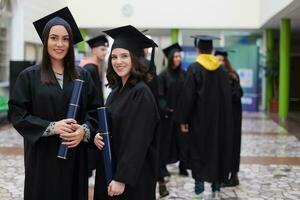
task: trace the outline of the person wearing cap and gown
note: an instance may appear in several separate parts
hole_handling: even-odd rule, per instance
[[[167,164],[171,164],[176,162],[180,159],[179,168],[179,174],[183,176],[188,176],[187,168],[188,156],[188,141],[187,134],[180,133],[180,127],[178,123],[173,120],[173,113],[177,106],[184,80],[185,72],[181,67],[181,52],[182,50],[179,44],[176,43],[163,49],[163,51],[168,60],[168,64],[166,69],[161,72],[158,77],[159,81],[159,108],[161,116],[160,131],[160,162],[161,166],[160,170],[159,183],[160,195],[168,193],[163,191],[166,191],[165,184],[163,174],[163,170]]]
[[[102,87],[102,66],[104,63],[107,52],[108,45],[108,41],[105,35],[99,35],[86,41],[91,49],[92,53],[92,55],[88,57],[83,57],[80,62],[79,66],[83,67],[84,68],[88,71],[89,71],[96,86],[99,92],[101,105],[102,104],[104,104],[103,94]]]
[[[238,73],[233,69],[228,58],[228,51],[227,51],[223,49],[219,49],[215,51],[215,56],[218,58],[222,65],[228,73],[230,78],[230,83],[232,90],[232,98],[233,120],[233,139],[232,143],[233,147],[232,160],[232,168],[230,172],[230,178],[229,182],[224,183],[223,186],[226,187],[230,187],[239,185],[238,172],[239,172],[240,160],[241,143],[242,121],[242,108],[241,99],[243,95],[243,90],[240,85],[240,81]]]
[[[96,174],[94,200],[112,199],[121,200],[155,200],[156,177],[158,162],[158,150],[159,140],[157,128],[159,120],[159,114],[155,99],[150,89],[146,83],[151,77],[146,66],[141,63],[138,56],[142,48],[157,47],[155,43],[131,25],[128,25],[105,31],[104,32],[115,40],[109,57],[107,75],[108,85],[113,88],[107,100],[106,105],[111,116],[112,154],[113,160],[115,164],[115,171],[111,182],[106,189],[108,195],[99,195],[98,191],[103,185],[97,183],[102,182]],[[94,140],[96,146],[102,150],[104,144],[100,133],[97,133]]]
[[[43,58],[41,64],[32,66],[22,71],[18,77],[9,102],[9,111],[10,119],[15,129],[24,137],[25,180],[24,193],[24,200],[51,200],[55,199],[72,200],[88,200],[87,151],[87,147],[91,134],[96,131],[97,125],[97,116],[96,109],[99,105],[96,97],[97,91],[91,78],[88,72],[79,67],[75,67],[75,62],[73,45],[83,40],[82,39],[79,30],[68,8],[66,7],[38,20],[33,23],[43,43]],[[79,112],[76,119],[65,119],[72,90],[74,79],[82,79],[84,83]],[[61,159],[57,157],[59,146],[62,140],[69,147],[67,160]]]
[[[201,36],[197,35],[195,38],[195,45],[199,54],[195,62],[190,65],[187,71],[178,107],[174,114],[177,121],[181,123],[181,131],[190,133],[191,162],[192,176],[195,181],[195,197],[199,198],[203,196],[204,188],[204,181],[212,183],[213,196],[217,195],[220,190],[221,183],[228,179],[231,160],[232,145],[230,143],[232,140],[232,114],[231,91],[228,74],[221,66],[217,58],[211,54],[213,48],[212,44],[212,40],[217,38],[210,36]]]
[[[104,101],[102,87],[102,66],[104,63],[105,58],[107,51],[108,45],[108,41],[105,35],[102,34],[92,38],[86,41],[91,49],[92,53],[92,55],[88,57],[83,57],[80,62],[79,66],[82,67],[87,70],[90,74],[95,84],[98,91],[99,97],[99,101],[102,107],[104,105]],[[89,177],[91,177],[93,173],[93,170],[96,169],[96,165],[100,165],[100,167],[103,166],[102,158],[101,154],[99,154],[97,149],[92,148],[88,148],[88,171]]]
[[[151,60],[149,60],[145,57],[147,57],[148,48],[142,48],[141,50],[141,54],[139,55],[138,56],[143,64],[148,68],[147,70],[147,74],[148,72],[151,76],[151,79],[147,84],[151,90],[158,105],[158,88],[159,88],[158,84],[158,79],[156,70],[157,68],[154,62],[152,61],[150,61],[154,59],[155,58],[151,58]],[[151,53],[151,57],[155,55],[155,52],[153,52]],[[152,49],[152,51],[156,50],[154,49]],[[149,38],[147,35],[146,36]]]

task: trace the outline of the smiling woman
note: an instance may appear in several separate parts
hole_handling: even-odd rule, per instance
[[[28,68],[21,72],[15,84],[9,103],[9,111],[10,119],[15,129],[24,137],[25,165],[25,177],[24,200],[38,200],[42,199],[47,200],[57,199],[72,200],[86,200],[88,195],[87,156],[87,144],[91,134],[97,126],[96,117],[96,108],[100,106],[96,89],[88,72],[79,67],[75,67],[74,56],[74,50],[72,46],[82,40],[79,30],[68,8],[64,8],[35,22],[34,25],[43,43],[43,56],[42,63]],[[67,112],[69,99],[70,100],[74,79],[80,79],[84,82],[84,86],[79,107],[79,113],[75,119],[66,119],[65,116]],[[65,145],[69,148],[67,160],[63,160],[57,159],[57,152],[62,139]]]
[[[144,48],[157,46],[153,41],[140,32],[135,27],[129,25],[106,31],[104,32],[115,39],[112,47],[112,51],[109,60],[107,73],[108,85],[113,89],[108,98],[106,104],[111,115],[112,129],[112,152],[114,163],[116,163],[113,179],[107,189],[103,183],[102,169],[98,167],[96,175],[94,200],[110,199],[117,200],[155,200],[156,173],[158,150],[158,141],[157,128],[159,117],[158,111],[155,100],[150,89],[146,84],[149,79],[146,67],[142,64],[138,58]],[[101,150],[104,144],[99,132],[94,140],[95,145]]]

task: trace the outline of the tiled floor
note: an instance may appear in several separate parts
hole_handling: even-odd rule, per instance
[[[241,167],[239,175],[241,184],[237,187],[233,188],[223,188],[220,194],[221,199],[275,199],[300,199],[300,141],[293,135],[300,135],[300,127],[292,123],[293,127],[289,127],[284,128],[280,126],[267,115],[264,113],[243,113],[243,120],[242,155]],[[22,147],[23,145],[22,137],[13,129],[8,126],[0,128],[0,200],[21,200],[22,198],[24,176],[23,155]],[[190,200],[193,194],[194,182],[191,177],[181,177],[177,175],[178,169],[177,164],[173,164],[168,167],[172,174],[167,185],[170,191],[170,195],[164,200],[179,199]],[[204,195],[205,199],[210,199],[211,192],[209,184],[206,184],[206,189]],[[92,188],[94,179],[90,179],[90,190],[92,195]]]

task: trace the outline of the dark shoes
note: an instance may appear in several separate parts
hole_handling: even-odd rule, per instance
[[[239,185],[239,183],[238,174],[236,173],[232,173],[229,181],[228,182],[223,184],[223,187],[234,187]]]
[[[89,170],[88,173],[88,178],[91,178],[93,175],[93,170]]]
[[[160,198],[161,198],[165,197],[169,195],[169,190],[168,192],[167,188],[165,184],[159,184],[159,192]]]
[[[188,175],[189,177],[189,174],[186,167],[185,168],[185,163],[184,165],[181,161],[179,164],[179,175],[187,177]]]
[[[180,169],[179,171],[179,175],[182,176],[188,177],[189,175],[188,171],[185,169]]]
[[[162,169],[162,173],[163,177],[170,177],[170,174],[166,166],[163,166]]]

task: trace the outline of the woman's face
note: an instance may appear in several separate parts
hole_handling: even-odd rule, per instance
[[[173,56],[174,69],[175,69],[180,66],[181,62],[181,53],[179,52],[175,52]]]
[[[52,27],[51,28],[49,34],[47,46],[47,49],[51,59],[58,60],[63,60],[67,53],[70,45],[69,42],[69,35],[65,27],[61,25],[56,25]]]
[[[224,65],[224,57],[221,55],[217,55],[216,57],[218,58],[220,63],[222,64],[220,65]]]
[[[112,50],[111,58],[111,62],[114,70],[118,76],[122,78],[122,80],[126,79],[130,76],[131,68],[132,70],[132,65],[130,53],[128,50],[121,48],[116,48]]]

